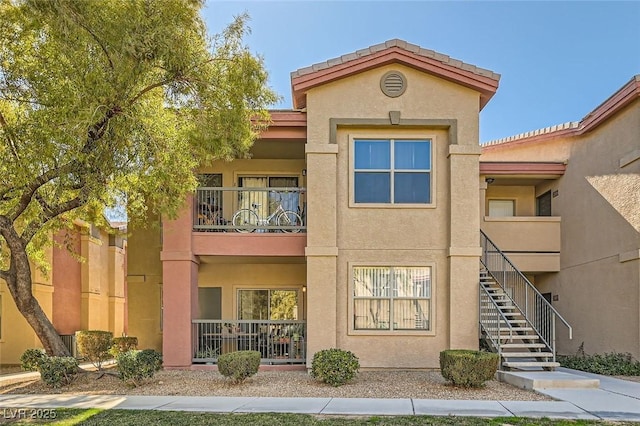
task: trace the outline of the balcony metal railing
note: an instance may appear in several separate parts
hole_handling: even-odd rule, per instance
[[[222,232],[263,233],[267,232],[290,233],[306,232],[306,211],[305,188],[286,188],[282,187],[274,188],[214,187],[199,187],[196,192],[193,213],[193,230],[200,232]]]
[[[193,363],[216,363],[219,355],[240,350],[252,350],[260,352],[262,364],[304,364],[306,360],[306,322],[293,320],[192,320]]]
[[[71,356],[75,358],[78,358],[78,352],[75,334],[70,334],[68,335],[60,335],[61,340],[62,338],[63,343],[68,350]]]
[[[527,322],[537,333],[542,341],[553,354],[553,359],[555,362],[556,348],[556,319],[563,323],[568,330],[570,340],[572,336],[572,327],[559,313],[540,293],[526,277],[512,263],[496,245],[481,230],[481,241],[482,253],[481,262],[488,272],[503,289],[523,315]]]

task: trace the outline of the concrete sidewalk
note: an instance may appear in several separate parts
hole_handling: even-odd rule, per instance
[[[565,419],[608,420],[640,422],[640,384],[628,381],[565,369],[561,369],[563,374],[570,374],[599,379],[601,383],[600,389],[536,389],[536,391],[552,397],[555,401],[438,400],[418,399],[316,398],[221,397],[145,396],[97,395],[0,395],[0,408],[81,408],[189,411],[221,413],[263,413],[268,412],[325,415],[390,415],[431,415],[438,416],[521,417]]]

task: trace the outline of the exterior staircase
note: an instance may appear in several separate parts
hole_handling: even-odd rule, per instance
[[[569,338],[571,338],[571,327],[528,280],[488,238],[485,234],[481,232],[481,240],[483,251],[480,268],[479,291],[480,308],[479,312],[481,338],[491,350],[498,353],[501,359],[501,370],[553,370],[561,365],[556,361],[555,334],[556,318],[569,328]]]

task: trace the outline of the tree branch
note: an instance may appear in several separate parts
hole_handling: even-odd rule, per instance
[[[110,69],[113,71],[115,68],[112,60],[109,53],[104,44],[92,30],[88,26],[83,23],[83,17],[79,16],[77,12],[73,8],[69,8],[71,13],[72,18],[76,24],[86,31],[94,40],[102,50],[109,64]]]
[[[128,105],[131,106],[141,97],[148,92],[156,88],[161,87],[170,83],[174,81],[179,81],[179,77],[175,77],[173,78],[164,80],[150,85],[144,88],[129,101]]]
[[[28,206],[31,199],[36,191],[42,186],[53,179],[63,174],[73,171],[77,164],[74,160],[71,162],[66,164],[59,168],[53,168],[48,170],[39,176],[35,178],[31,184],[27,185],[16,206],[13,210],[7,217],[13,222],[25,211]]]
[[[19,157],[15,144],[12,133],[1,111],[0,112],[0,127],[2,127],[6,136],[6,138],[11,148],[13,154],[16,159],[19,159]]]
[[[48,211],[43,214],[40,218],[29,223],[25,228],[20,236],[27,244],[42,227],[51,220],[59,215],[70,211],[83,205],[84,201],[84,194],[76,197],[63,203],[61,203],[53,207],[49,207]]]

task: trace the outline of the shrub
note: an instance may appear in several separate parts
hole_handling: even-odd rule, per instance
[[[333,386],[340,386],[346,383],[355,377],[360,367],[359,360],[352,352],[339,349],[333,348],[319,351],[314,354],[312,362],[311,375],[318,380]]]
[[[162,354],[152,349],[146,349],[144,350],[132,350],[119,353],[117,357],[117,367],[120,379],[135,386],[139,386],[144,379],[153,377],[156,371],[159,371],[162,367]]]
[[[20,356],[21,366],[22,370],[27,371],[38,371],[38,366],[43,359],[47,357],[46,353],[43,349],[39,349],[31,348],[33,349],[28,349]]]
[[[440,363],[441,373],[443,377],[455,385],[466,387],[480,387],[487,381],[493,378],[497,370],[499,363],[499,355],[495,353],[470,350],[445,350],[440,353]]]
[[[78,372],[78,363],[76,359],[72,357],[50,357],[45,355],[38,365],[38,369],[40,373],[43,382],[50,387],[56,388],[70,384],[75,378]]]
[[[640,361],[634,359],[630,353],[611,353],[587,355],[583,352],[575,355],[567,356],[557,356],[558,361],[564,367],[598,374],[609,375],[636,376],[640,375]]]
[[[126,336],[122,337],[113,338],[112,345],[109,351],[109,353],[116,359],[120,353],[126,352],[132,350],[137,350],[138,341],[137,337],[132,337]]]
[[[231,378],[234,383],[240,383],[257,373],[259,368],[261,356],[260,352],[256,351],[238,351],[220,355],[218,358],[218,370],[224,377]]]
[[[76,338],[78,350],[82,356],[87,358],[99,371],[102,370],[102,363],[110,357],[109,351],[112,345],[113,335],[110,331],[91,330],[87,331],[76,331]]]

